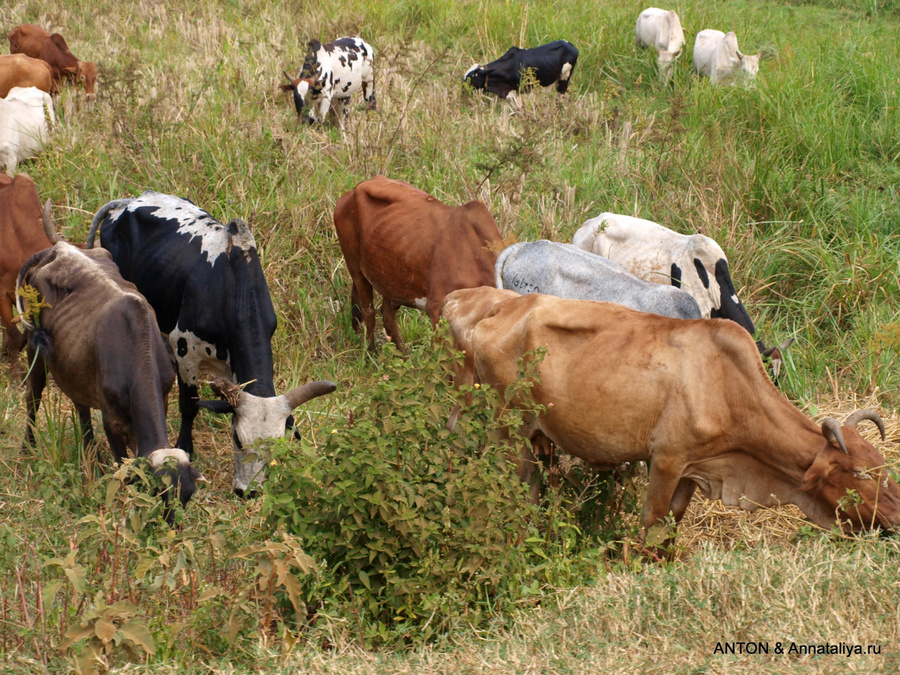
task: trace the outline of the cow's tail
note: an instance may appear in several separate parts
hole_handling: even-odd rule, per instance
[[[93,219],[87,240],[86,248],[89,249],[93,248],[94,241],[101,222],[103,221],[109,212],[117,208],[125,208],[132,200],[132,198],[126,198],[124,199],[114,200],[107,203],[98,210]]]
[[[500,253],[495,264],[495,286],[499,289],[503,289],[502,271],[506,259],[512,252],[514,246],[509,246]]]

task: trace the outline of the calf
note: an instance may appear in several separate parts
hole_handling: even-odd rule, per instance
[[[543,434],[563,450],[599,468],[611,468],[623,462],[649,461],[649,483],[642,519],[648,531],[672,513],[678,523],[698,487],[707,498],[748,509],[794,503],[816,524],[828,529],[837,521],[846,531],[880,527],[890,530],[900,525],[900,487],[888,474],[885,459],[855,428],[862,419],[876,423],[884,439],[884,424],[874,411],[856,411],[842,424],[830,417],[817,424],[788,402],[767,377],[749,333],[728,320],[682,321],[634,311],[614,304],[568,300],[536,294],[500,301],[481,319],[455,328],[470,333],[475,365],[480,381],[504,390],[519,378],[518,360],[541,347],[547,348],[530,396],[547,411],[529,421],[525,434]],[[458,303],[478,302],[493,289],[472,289],[454,294]],[[859,498],[848,507],[845,498],[850,489]]]
[[[4,332],[4,339],[10,370],[10,379],[16,381],[22,379],[22,370],[19,360],[19,353],[24,345],[22,334],[13,324],[13,309],[17,276],[21,268],[31,255],[52,245],[41,226],[41,209],[35,184],[27,174],[20,174],[12,179],[0,172],[0,319]]]
[[[359,37],[344,37],[323,45],[319,40],[310,40],[308,52],[299,77],[293,78],[285,72],[289,84],[280,86],[283,91],[292,91],[297,115],[301,117],[308,94],[310,115],[302,121],[312,122],[324,122],[332,103],[338,103],[345,119],[348,113],[347,103],[352,94],[361,89],[368,110],[374,110],[376,106],[373,65],[375,56],[373,48]]]
[[[49,138],[55,119],[53,103],[49,94],[35,87],[13,87],[4,99],[0,99],[0,170],[11,174],[15,173],[19,161],[32,157],[39,153]]]
[[[403,349],[396,318],[396,307],[405,306],[425,310],[434,325],[438,322],[440,305],[447,294],[456,289],[493,284],[493,272],[496,255],[488,246],[500,244],[501,236],[493,218],[483,203],[475,200],[460,206],[449,206],[410,184],[378,176],[358,185],[339,199],[334,212],[334,222],[340,246],[352,280],[351,304],[354,329],[364,320],[369,350],[375,349],[375,317],[373,289],[383,295],[382,310],[385,328],[396,347]]]
[[[244,396],[232,396],[233,405],[218,401],[205,406],[219,413],[233,413],[234,491],[240,496],[253,494],[253,485],[265,481],[266,456],[252,447],[257,440],[283,435],[286,425],[292,425],[291,410],[313,397],[333,392],[336,385],[327,381],[315,382],[281,396],[275,395],[271,339],[276,327],[276,317],[252,233],[242,220],[234,219],[225,226],[188,200],[147,190],[140,197],[121,199],[103,205],[94,217],[86,245],[91,248],[99,230],[101,245],[109,251],[126,279],[133,282],[155,310],[160,330],[166,335],[176,361],[179,390],[179,408],[183,419],[176,446],[193,455],[192,426],[199,409],[198,393],[202,374],[245,382]]]
[[[51,69],[47,63],[40,59],[35,59],[22,54],[11,54],[9,55],[0,55],[0,98],[5,98],[13,87],[35,87],[48,93],[56,93],[57,90],[53,82]]]
[[[513,290],[521,294],[542,293],[564,298],[613,302],[638,310],[674,318],[691,319],[701,318],[701,313],[697,303],[688,293],[675,288],[654,284],[636,277],[614,262],[571,245],[542,240],[514,244],[503,251],[496,261],[496,288]]]
[[[24,24],[9,30],[8,37],[11,54],[19,53],[45,61],[49,66],[57,86],[64,79],[73,79],[83,85],[88,99],[94,98],[97,70],[94,62],[81,62],[71,53],[63,36],[57,33],[51,34],[36,25]]]
[[[578,51],[572,44],[564,40],[558,40],[535,48],[525,49],[510,47],[505,54],[498,59],[484,66],[476,63],[465,73],[463,79],[474,88],[493,93],[502,99],[510,98],[516,104],[515,93],[519,91],[525,72],[530,72],[532,77],[543,87],[549,87],[555,84],[558,92],[562,95],[567,91],[570,79],[577,63]]]
[[[739,51],[735,32],[724,33],[713,29],[706,29],[699,32],[696,37],[693,54],[693,68],[698,75],[708,77],[712,85],[723,83],[733,84],[740,83],[748,83],[754,79],[758,72],[760,54],[746,55]]]
[[[685,41],[684,34],[678,14],[673,10],[668,11],[652,7],[642,11],[637,20],[635,30],[635,44],[642,48],[652,48],[657,51],[660,77],[664,80],[670,80],[674,71],[675,61],[681,54]]]
[[[28,356],[33,365],[27,378],[26,404],[28,421],[26,443],[33,446],[35,419],[48,371],[63,393],[75,403],[87,439],[91,439],[90,408],[101,409],[107,438],[117,461],[125,460],[128,446],[147,460],[156,475],[168,475],[184,507],[194,492],[196,482],[205,480],[182,450],[170,448],[166,434],[166,398],[176,376],[170,358],[158,330],[153,310],[133,285],[123,279],[107,251],[99,250],[85,252],[62,241],[33,255],[22,268],[17,278],[17,307],[28,332]],[[24,286],[35,288],[41,302],[32,307],[21,292]],[[175,459],[175,467],[165,467],[166,459]]]

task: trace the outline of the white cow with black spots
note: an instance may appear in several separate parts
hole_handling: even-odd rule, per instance
[[[373,62],[375,54],[373,48],[359,37],[344,37],[323,45],[318,39],[310,41],[306,58],[299,77],[293,78],[285,72],[289,84],[280,86],[283,91],[292,91],[298,116],[302,115],[304,107],[309,104],[310,115],[302,120],[312,123],[324,121],[333,104],[338,104],[345,119],[349,111],[346,104],[353,93],[361,89],[368,110],[376,109]]]

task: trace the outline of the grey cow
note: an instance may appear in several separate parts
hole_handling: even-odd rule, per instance
[[[670,286],[663,286],[642,280],[624,270],[620,265],[569,244],[541,240],[515,244],[505,249],[498,258],[495,268],[497,288],[513,290],[521,294],[538,293],[573,299],[613,302],[636,310],[673,318],[700,319],[701,313],[698,304],[688,293]]]

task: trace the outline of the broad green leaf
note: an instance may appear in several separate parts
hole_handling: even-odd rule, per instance
[[[141,623],[132,621],[122,625],[119,630],[125,637],[133,643],[142,647],[147,653],[151,655],[155,653],[155,641],[150,631]]]

